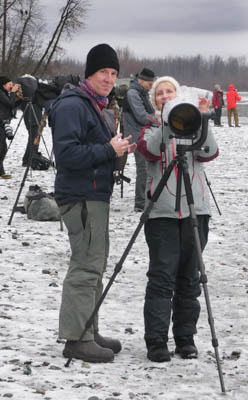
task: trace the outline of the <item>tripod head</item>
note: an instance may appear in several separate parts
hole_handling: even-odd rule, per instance
[[[32,103],[32,97],[23,97],[23,101],[25,101],[27,103]]]

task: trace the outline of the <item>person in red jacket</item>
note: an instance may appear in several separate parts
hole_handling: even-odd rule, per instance
[[[232,123],[231,118],[232,120],[232,113],[234,117],[235,127],[239,127],[239,122],[238,113],[237,109],[236,102],[241,100],[241,98],[238,93],[236,89],[234,84],[230,84],[229,86],[229,90],[226,94],[227,102],[228,124],[231,128],[233,126]]]
[[[222,107],[224,106],[224,101],[223,97],[224,93],[219,84],[216,84],[215,86],[215,90],[213,91],[212,104],[213,107],[215,112],[214,119],[214,125],[217,126],[221,127],[222,126],[221,123]]]

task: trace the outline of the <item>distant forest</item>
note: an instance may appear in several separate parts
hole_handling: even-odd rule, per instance
[[[200,87],[212,90],[217,82],[222,86],[223,90],[228,90],[229,83],[234,83],[237,89],[243,91],[248,91],[248,63],[245,57],[231,57],[224,59],[217,55],[206,58],[200,55],[194,56],[166,56],[163,58],[138,58],[130,52],[128,48],[123,49],[117,49],[120,61],[120,71],[119,78],[128,78],[140,71],[145,67],[152,69],[157,76],[169,75],[174,77],[178,80],[180,84],[184,85]],[[47,71],[48,78],[59,74],[74,74],[83,76],[85,64],[69,58],[51,63]]]

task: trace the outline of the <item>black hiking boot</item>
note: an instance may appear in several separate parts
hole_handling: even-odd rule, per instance
[[[101,336],[97,331],[94,335],[94,340],[97,344],[103,348],[107,348],[110,349],[116,354],[120,352],[122,348],[120,341],[116,339],[113,339],[109,337],[105,337]]]
[[[148,348],[147,354],[147,358],[152,361],[155,362],[167,362],[171,360],[170,354],[168,348],[167,343],[163,341],[152,341],[151,343],[147,342],[147,350]]]
[[[114,360],[114,354],[112,350],[108,348],[103,348],[96,343],[97,342],[93,341],[67,341],[64,348],[63,353],[64,358],[71,358],[78,359],[82,360],[86,362],[99,363],[105,363],[110,362]]]
[[[175,337],[175,341],[176,345],[175,353],[180,355],[182,359],[190,359],[197,358],[198,356],[198,351],[193,339],[193,336],[183,336],[181,337]]]

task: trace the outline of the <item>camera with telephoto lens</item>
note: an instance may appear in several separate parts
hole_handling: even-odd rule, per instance
[[[202,147],[207,139],[208,129],[208,120],[212,118],[212,112],[201,112],[198,107],[200,97],[208,98],[208,92],[203,97],[200,89],[183,86],[178,92],[177,97],[165,103],[162,112],[163,125],[169,126],[171,133],[170,138],[184,139],[192,144],[181,145],[186,151],[190,151],[198,149],[204,149],[207,153],[208,149],[208,146]]]
[[[177,97],[169,101],[164,105],[163,110],[163,119],[166,124],[168,124],[171,130],[174,137],[179,138],[193,139],[197,136],[197,132],[201,126],[201,114],[198,108],[198,94],[196,90],[191,90],[194,88],[190,88],[185,86],[179,89]]]
[[[8,120],[4,120],[3,123],[4,128],[6,136],[8,140],[13,140],[14,136],[13,132],[13,128],[10,126],[10,122]]]

